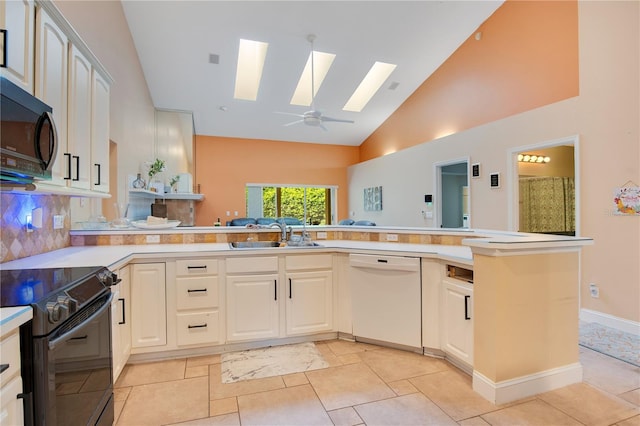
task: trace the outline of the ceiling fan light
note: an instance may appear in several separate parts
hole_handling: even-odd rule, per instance
[[[342,109],[346,111],[360,112],[384,83],[396,67],[398,65],[381,62],[377,62],[376,61]]]
[[[234,94],[234,98],[246,100],[256,100],[268,47],[268,43],[244,39],[240,39]]]
[[[291,105],[310,106],[317,92],[329,70],[334,60],[336,55],[324,52],[314,51],[313,64],[314,62],[314,82],[313,95],[310,89],[312,85],[311,64],[312,62],[310,53],[293,95],[290,102]]]

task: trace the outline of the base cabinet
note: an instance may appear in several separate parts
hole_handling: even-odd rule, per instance
[[[167,335],[166,283],[165,263],[150,263],[146,264],[132,264],[131,301],[131,335],[132,348],[140,348],[167,345]]]
[[[443,307],[442,314],[442,350],[451,356],[469,366],[473,366],[473,337],[472,302],[473,289],[471,284],[466,284],[453,279],[448,278],[443,280],[442,289],[443,293],[442,296]]]
[[[0,340],[0,359],[3,369],[0,375],[0,424],[5,425],[21,425],[24,423],[23,408],[23,400],[17,397],[23,392],[21,374],[20,347],[20,337],[17,329],[7,336],[2,336],[2,340]]]
[[[227,276],[227,341],[233,341],[258,340],[279,337],[279,331],[278,274],[267,274],[232,276]]]
[[[313,271],[309,272],[287,273],[286,323],[287,327],[287,335],[308,334],[318,332],[329,331],[333,330],[333,283],[331,271]]]
[[[127,362],[131,352],[131,327],[130,268],[129,266],[125,266],[118,271],[118,276],[122,281],[111,289],[114,295],[111,307],[112,311],[112,344],[113,366],[113,379],[115,383]]]

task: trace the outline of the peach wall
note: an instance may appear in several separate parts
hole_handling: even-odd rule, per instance
[[[364,161],[515,114],[578,95],[578,14],[576,1],[507,1],[477,29],[483,34],[479,42],[473,35],[400,106],[393,115],[374,132],[360,147],[360,159]]]
[[[218,217],[224,223],[233,217],[235,210],[241,218],[246,215],[245,187],[247,183],[314,185],[338,185],[338,218],[346,217],[348,208],[347,195],[347,167],[358,162],[358,147],[273,141],[216,137],[197,135],[194,152],[195,173],[194,182],[205,196],[205,200],[196,204],[196,226],[212,225]],[[226,216],[227,211],[231,211],[231,217]]]

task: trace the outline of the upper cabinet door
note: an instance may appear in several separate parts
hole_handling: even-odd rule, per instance
[[[53,109],[53,115],[58,135],[57,153],[55,162],[52,167],[52,178],[51,183],[60,186],[67,186],[65,177],[70,176],[69,163],[67,159],[67,128],[68,62],[68,39],[59,27],[43,9],[39,8],[37,12],[36,23],[36,70],[35,95]]]
[[[91,154],[91,189],[95,191],[109,193],[109,117],[110,86],[100,75],[94,68],[92,79],[92,125]]]
[[[75,45],[71,45],[69,52],[68,130],[68,149],[69,155],[65,156],[65,161],[71,161],[70,186],[79,189],[90,189],[91,141],[92,134],[91,127],[92,95],[92,68],[90,63]]]
[[[0,28],[7,30],[0,38],[0,62],[3,66],[0,70],[1,74],[30,93],[34,94],[34,64],[33,60],[34,56],[33,44],[35,6],[33,1],[29,0],[0,1]]]

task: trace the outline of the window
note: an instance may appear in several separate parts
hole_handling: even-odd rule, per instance
[[[302,223],[313,225],[331,225],[335,216],[335,199],[337,187],[309,186],[284,186],[249,184],[246,189],[246,195],[247,217],[258,217],[279,218],[284,217],[297,219]]]

